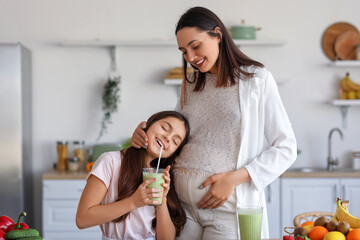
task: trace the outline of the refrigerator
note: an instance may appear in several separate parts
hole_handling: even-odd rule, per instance
[[[26,222],[31,228],[33,221],[33,203],[32,194],[33,190],[32,167],[32,146],[31,95],[31,54],[30,50],[19,43],[0,43],[0,215],[6,215],[12,218],[16,222],[19,215],[22,211],[26,211],[29,215],[21,222]]]

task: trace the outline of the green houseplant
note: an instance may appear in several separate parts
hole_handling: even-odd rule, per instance
[[[102,106],[103,116],[101,122],[101,126],[99,134],[96,141],[97,143],[101,138],[107,131],[108,125],[112,124],[111,118],[113,113],[117,112],[118,108],[118,103],[120,103],[120,79],[121,79],[120,75],[115,75],[117,76],[110,76],[104,86],[102,98]]]

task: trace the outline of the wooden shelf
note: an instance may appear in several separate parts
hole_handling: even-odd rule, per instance
[[[182,82],[183,79],[164,79],[164,84],[167,85],[178,85],[180,86]]]
[[[65,46],[75,46],[108,47],[124,46],[133,47],[143,47],[166,46],[177,46],[176,40],[104,40],[96,39],[94,40],[65,40],[60,42],[60,45]],[[244,40],[234,39],[235,44],[238,46],[281,46],[287,43],[285,40],[267,39],[269,40],[264,39],[254,40]]]
[[[360,67],[360,60],[337,60],[339,61],[335,61],[331,63],[330,62],[330,66],[343,67]]]
[[[61,42],[60,41],[60,45],[65,46],[81,46],[106,47],[127,46],[141,46],[145,47],[162,46],[173,46],[177,45],[175,40],[104,40],[96,39],[94,40],[65,40]]]
[[[247,40],[233,39],[236,45],[239,46],[281,46],[286,44],[287,43],[285,40],[275,39],[265,39],[251,40]]]
[[[360,100],[350,100],[336,99],[338,100],[333,100],[331,101],[332,105],[337,106],[360,106]]]
[[[182,79],[164,79],[164,84],[167,85],[178,85],[180,86],[182,82]],[[283,85],[289,82],[289,80],[285,79],[279,79],[277,80],[276,81],[277,85]]]
[[[330,101],[330,104],[340,107],[342,118],[342,126],[345,130],[347,127],[347,123],[348,111],[351,105],[352,106],[360,106],[360,100],[349,100],[338,99]]]

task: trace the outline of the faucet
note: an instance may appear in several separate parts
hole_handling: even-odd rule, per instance
[[[332,171],[334,170],[334,166],[337,166],[339,163],[338,158],[335,157],[335,158],[332,157],[331,146],[331,141],[332,135],[334,132],[338,132],[340,135],[341,139],[343,139],[343,135],[342,131],[338,128],[332,128],[330,132],[328,138],[328,156],[327,167],[328,171]]]

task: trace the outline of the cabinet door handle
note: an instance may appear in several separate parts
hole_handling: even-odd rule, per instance
[[[335,199],[337,195],[338,197],[339,195],[338,189],[338,185],[336,185],[334,186],[335,190],[335,195],[336,193]]]
[[[268,185],[268,195],[267,193],[268,197],[267,196],[268,199],[268,203],[271,203],[271,196],[272,192],[271,185]]]

